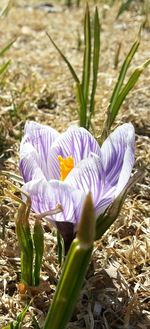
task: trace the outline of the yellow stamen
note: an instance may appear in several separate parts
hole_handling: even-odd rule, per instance
[[[66,158],[64,158],[60,155],[59,154],[58,159],[60,167],[60,179],[63,181],[71,170],[73,169],[74,165],[74,160],[72,156],[70,156]]]

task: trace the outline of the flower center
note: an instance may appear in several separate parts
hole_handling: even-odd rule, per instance
[[[60,155],[59,154],[58,159],[60,167],[60,180],[62,180],[63,181],[71,170],[74,168],[74,160],[72,156],[70,156],[66,158],[64,158]]]

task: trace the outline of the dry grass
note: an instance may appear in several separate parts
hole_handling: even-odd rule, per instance
[[[48,124],[60,131],[65,130],[77,117],[73,82],[67,69],[48,40],[45,31],[50,33],[80,74],[82,66],[82,46],[78,50],[78,32],[82,41],[83,36],[82,27],[84,8],[76,9],[77,8],[68,9],[61,5],[54,3],[54,12],[48,14],[41,9],[35,9],[31,7],[24,7],[27,1],[15,0],[7,17],[0,17],[0,33],[1,47],[10,40],[17,39],[7,54],[6,58],[11,58],[12,62],[6,75],[0,86],[0,114],[1,118],[0,127],[0,167],[18,173],[18,156],[19,142],[26,119],[31,119]],[[92,262],[77,306],[71,321],[68,325],[68,329],[82,328],[91,329],[150,329],[150,233],[149,228],[150,220],[148,216],[149,212],[149,181],[148,170],[150,154],[148,119],[149,121],[150,72],[148,68],[142,76],[137,86],[127,99],[118,117],[117,123],[132,121],[136,129],[136,166],[146,167],[143,181],[137,185],[128,197],[118,220],[100,242],[95,244]],[[144,18],[139,11],[126,12],[119,20],[115,21],[118,4],[110,12],[105,5],[98,5],[102,17],[102,34],[101,59],[97,97],[97,110],[93,125],[97,136],[99,134],[102,123],[102,115],[106,110],[111,92],[120,66],[127,51],[137,35],[139,27]],[[26,298],[19,294],[18,287],[20,272],[19,261],[19,252],[16,239],[14,219],[15,207],[11,202],[2,201],[0,209],[1,238],[0,243],[0,276],[0,328],[15,319],[26,303]],[[53,229],[44,224],[45,232],[45,250],[41,276],[42,280],[39,290],[32,300],[22,328],[34,328],[32,314],[42,325],[55,289],[59,274],[56,252],[56,237]],[[133,66],[141,64],[147,59],[150,52],[149,45],[149,29],[143,29],[140,49],[134,60]],[[118,70],[114,69],[115,53],[119,42],[121,42],[121,48]],[[5,182],[1,181],[0,195],[3,195],[3,189]],[[28,1],[28,4],[35,4],[41,1]],[[31,223],[33,218],[31,213]],[[27,292],[31,295],[31,291]]]

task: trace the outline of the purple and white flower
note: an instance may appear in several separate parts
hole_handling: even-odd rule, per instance
[[[27,122],[25,126],[25,131],[24,136],[21,142],[20,153],[20,170],[24,180],[23,190],[28,192],[31,198],[33,211],[39,214],[47,214],[46,218],[55,224],[61,232],[64,238],[75,231],[80,218],[82,207],[86,196],[89,191],[91,192],[96,214],[96,218],[106,210],[106,209],[120,193],[126,185],[130,177],[134,162],[134,141],[135,139],[134,128],[131,123],[127,123],[120,126],[106,139],[101,148],[95,139],[86,129],[72,126],[65,132],[61,134],[50,127],[34,122]],[[61,209],[58,211],[54,210]]]

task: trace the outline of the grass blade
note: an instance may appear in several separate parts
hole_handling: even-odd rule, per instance
[[[12,322],[8,325],[2,328],[3,329],[21,329],[21,326],[24,319],[29,308],[30,304],[26,305],[22,311],[17,317],[16,321]]]
[[[3,17],[1,16],[6,17],[7,16],[12,6],[12,2],[13,1],[9,0],[7,4],[2,10],[0,13],[0,17]]]
[[[84,24],[84,43],[85,47],[84,54],[83,66],[82,83],[82,88],[86,106],[87,107],[88,102],[89,86],[90,82],[91,64],[91,28],[90,17],[89,8],[87,4],[85,15]]]
[[[124,3],[124,0],[120,7],[117,15],[116,19],[126,10],[128,9],[130,5],[133,0],[126,0]]]
[[[140,39],[136,40],[138,41],[135,41],[130,50],[127,56],[126,57],[124,62],[121,68],[121,70],[116,84],[114,89],[110,100],[109,113],[112,113],[113,109],[115,103],[119,93],[122,87],[126,74],[132,60],[132,59],[136,52],[138,48],[140,43]]]
[[[58,262],[61,267],[64,261],[65,250],[64,247],[64,241],[61,235],[57,229],[57,245],[58,261]]]
[[[86,129],[86,122],[87,118],[86,113],[86,106],[85,99],[84,99],[82,87],[80,83],[77,83],[76,88],[77,86],[77,97],[80,107],[80,115],[79,113],[80,119],[80,125],[81,127],[85,127]]]
[[[140,76],[143,71],[150,63],[150,59],[147,61],[141,66],[135,69],[135,70],[130,77],[128,81],[123,88],[120,93],[115,104],[115,106],[114,113],[118,113],[120,107],[126,97],[131,89],[132,89],[138,80]],[[114,121],[115,117],[112,116],[112,122]]]
[[[7,44],[0,52],[0,57],[2,57],[5,53],[6,52],[7,52],[16,40],[15,38],[14,40]]]
[[[50,40],[62,58],[67,65],[75,82],[76,82],[77,94],[77,98],[79,103],[80,109],[79,113],[80,121],[80,126],[85,127],[86,127],[86,104],[83,93],[82,87],[79,79],[75,71],[72,66],[68,60],[64,55],[62,52],[55,43],[49,34],[47,32],[47,35]]]
[[[127,71],[134,56],[139,46],[140,42],[140,31],[139,34],[139,38],[135,41],[130,50],[123,63],[117,82],[115,86],[110,100],[110,104],[108,108],[107,115],[106,123],[105,123],[103,131],[101,137],[101,141],[104,141],[107,136],[112,125],[118,113],[119,107],[118,109],[115,105],[117,101],[118,97],[119,94],[122,88],[123,84]]]
[[[94,18],[94,40],[93,57],[93,75],[92,88],[90,100],[90,105],[89,109],[91,116],[94,112],[94,101],[97,84],[97,79],[99,63],[100,47],[100,25],[98,11],[96,6]],[[90,122],[89,123],[90,125]]]
[[[51,42],[58,52],[64,61],[67,65],[72,75],[72,76],[74,79],[76,83],[80,83],[79,79],[74,70],[72,66],[66,57],[59,48],[48,33],[46,32],[47,35]]]
[[[40,273],[42,262],[43,255],[44,249],[44,235],[42,226],[40,220],[36,220],[34,227],[33,239],[35,251],[34,271],[34,285],[37,286],[39,285],[40,281]]]
[[[8,60],[7,62],[3,64],[0,68],[0,75],[2,75],[7,69],[11,62],[11,60]]]
[[[28,219],[28,215],[30,210],[30,206],[29,208],[22,202],[18,209],[18,211],[16,217],[16,230],[18,241],[21,251],[21,279],[24,283],[29,285],[33,285],[33,245],[30,228]]]
[[[26,305],[22,311],[17,317],[17,326],[15,326],[15,329],[17,329],[21,328],[21,325],[29,308],[30,304]]]

